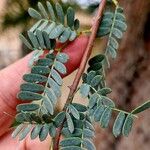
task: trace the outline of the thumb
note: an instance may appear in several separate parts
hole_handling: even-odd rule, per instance
[[[0,132],[0,136],[8,129],[12,122],[13,119],[14,118],[9,115],[6,114],[12,114],[10,115],[14,116],[16,112],[16,105],[20,102],[16,99],[16,95],[19,91],[20,84],[24,81],[22,81],[22,77],[25,73],[29,72],[28,63],[29,60],[32,54],[30,54],[15,63],[6,68],[1,71],[0,72],[0,82],[1,80],[0,87]],[[66,65],[68,73],[67,75],[74,71],[74,70],[78,68],[88,41],[88,37],[84,36],[79,36],[75,41],[70,43],[63,51],[69,55],[69,60]]]

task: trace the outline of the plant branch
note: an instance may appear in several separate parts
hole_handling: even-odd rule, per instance
[[[73,83],[71,87],[70,86],[70,91],[66,104],[67,105],[72,102],[72,100],[74,96],[74,94],[78,86],[78,85],[83,73],[84,73],[85,68],[88,60],[92,51],[93,45],[94,47],[94,42],[96,37],[99,26],[102,16],[103,12],[106,2],[106,0],[102,0],[99,6],[99,7],[94,23],[92,27],[92,32],[90,36],[88,44],[83,56],[80,66],[76,75]]]
[[[93,46],[94,46],[94,42],[96,37],[100,22],[102,17],[103,11],[105,7],[106,3],[106,0],[102,0],[99,6],[97,14],[94,20],[95,20],[93,25],[92,26],[92,32],[89,39],[88,44],[83,56],[80,66],[76,75],[73,83],[71,87],[70,88],[70,92],[68,96],[68,98],[64,107],[63,111],[66,111],[67,106],[71,103],[74,97],[74,95],[75,93],[81,78],[83,73],[84,73],[85,68],[88,60],[91,54]],[[63,127],[63,123],[62,125],[59,129],[58,127],[57,136],[56,134],[53,150],[59,150],[59,142],[61,134],[61,131]]]

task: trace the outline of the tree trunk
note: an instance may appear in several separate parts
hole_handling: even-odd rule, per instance
[[[118,58],[114,61],[112,61],[112,65],[110,69],[107,74],[107,80],[108,86],[112,88],[113,92],[110,96],[116,103],[119,108],[124,109],[128,111],[132,111],[131,110],[150,98],[150,50],[150,46],[149,30],[150,24],[148,24],[148,16],[150,13],[150,0],[120,0],[120,3],[124,8],[127,19],[128,29],[124,36],[118,54]],[[111,127],[108,129],[100,129],[97,126],[96,132],[97,134],[95,140],[97,150],[148,150],[150,146],[150,115],[148,114],[150,111],[149,110],[139,115],[139,119],[135,120],[135,123],[133,129],[128,138],[124,137],[117,138],[117,139],[113,137],[112,132],[112,126],[113,122],[110,123]]]

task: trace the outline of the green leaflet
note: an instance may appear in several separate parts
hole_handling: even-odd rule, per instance
[[[71,117],[69,113],[66,112],[66,116],[68,128],[71,133],[73,133],[74,129],[74,125]]]
[[[16,111],[34,111],[38,109],[39,109],[39,105],[38,104],[34,104],[30,103],[32,104],[21,104],[17,105],[16,109],[18,110]]]
[[[84,139],[82,143],[83,144],[83,148],[84,147],[88,150],[96,150],[96,148],[91,140],[87,139]]]
[[[111,19],[109,18],[104,18],[101,22],[101,28],[104,27],[104,28],[107,27],[111,27],[112,23],[112,17]]]
[[[93,64],[98,63],[104,61],[105,57],[103,54],[98,54],[100,55],[97,55],[90,59],[88,63],[89,63],[90,66],[95,65]]]
[[[111,118],[112,113],[112,109],[109,107],[107,107],[104,111],[102,115],[100,120],[100,124],[102,128],[107,128],[110,120]]]
[[[74,29],[77,30],[79,29],[80,25],[80,21],[77,19],[75,19],[74,24]]]
[[[115,27],[120,29],[120,30],[125,32],[127,28],[127,26],[125,22],[118,20],[116,20],[115,23]]]
[[[116,58],[117,57],[117,53],[115,49],[111,46],[108,46],[106,49],[112,57],[112,58]]]
[[[56,3],[55,8],[56,8],[56,12],[59,20],[62,24],[64,24],[64,20],[65,18],[63,10],[60,4],[58,3]]]
[[[70,132],[68,128],[63,128],[62,133],[66,138],[69,137],[67,138],[72,137],[81,137],[82,133],[82,129],[75,128],[73,133]]]
[[[150,108],[150,101],[148,101],[146,102],[135,109],[130,113],[134,114],[137,114],[146,110]]]
[[[51,59],[43,58],[42,59],[38,59],[37,63],[35,64],[38,66],[50,66],[54,63],[53,62]]]
[[[46,97],[43,97],[43,103],[47,111],[52,115],[54,114],[54,110],[52,102]]]
[[[27,112],[23,112],[22,114],[24,119],[26,120],[24,121],[31,123],[32,121],[31,114]]]
[[[54,11],[52,6],[50,2],[48,1],[46,2],[49,13],[52,21],[55,21],[56,19]]]
[[[79,120],[80,116],[79,112],[78,111],[74,106],[70,104],[68,107],[70,112],[73,116],[75,118]]]
[[[34,83],[38,83],[36,82],[41,83],[45,83],[47,81],[47,77],[43,76],[44,75],[32,74],[25,74],[23,77],[24,81]]]
[[[54,65],[54,67],[56,70],[62,74],[66,74],[67,72],[66,68],[64,64],[58,61],[56,61]]]
[[[47,123],[48,124],[52,122],[51,117],[48,113],[44,108],[44,106],[42,106],[41,108],[41,112],[43,109],[42,121],[43,119],[44,123]],[[47,112],[44,112],[45,111]]]
[[[94,77],[91,82],[91,86],[94,87],[98,85],[99,85],[100,81],[101,83],[102,77],[101,75],[98,75]]]
[[[69,41],[71,41],[76,40],[74,39],[78,36],[77,35],[76,31],[71,31],[70,38],[69,36]]]
[[[34,34],[33,32],[29,31],[28,32],[28,36],[31,42],[34,47],[35,48],[39,49],[40,47],[40,45],[37,38]]]
[[[40,13],[34,9],[33,8],[29,8],[28,11],[29,15],[34,18],[40,20],[38,19],[42,19],[42,17]]]
[[[56,128],[52,122],[49,126],[49,133],[51,137],[55,137],[56,135]]]
[[[93,108],[97,103],[100,99],[101,100],[99,95],[96,93],[95,93],[91,95],[89,101],[89,106],[88,104],[89,108]]]
[[[86,80],[87,84],[91,84],[92,79],[96,76],[96,72],[94,71],[90,71],[87,75]]]
[[[31,27],[29,31],[32,32],[33,32],[40,26],[43,21],[41,20],[38,21]]]
[[[55,105],[57,102],[57,97],[52,89],[48,88],[47,89],[46,87],[45,92],[49,100]]]
[[[110,28],[106,27],[100,27],[97,33],[98,38],[99,37],[102,37],[108,35],[110,32]]]
[[[45,31],[44,30],[42,34],[43,34],[44,41],[47,49],[53,49],[52,43],[50,42],[53,41],[49,39],[49,36],[47,32]]]
[[[24,127],[24,126],[25,125],[21,124],[13,131],[12,136],[14,138],[16,138],[21,131]]]
[[[40,141],[44,141],[47,137],[49,132],[49,125],[48,124],[44,124],[44,125],[41,129],[40,134],[39,132],[39,137]]]
[[[72,104],[77,110],[77,111],[81,112],[85,112],[87,110],[86,106],[85,106],[81,104],[76,103],[72,103]]]
[[[24,91],[38,92],[43,92],[44,90],[44,86],[42,85],[37,84],[33,83],[23,83],[20,87],[21,90]]]
[[[54,51],[51,52],[46,55],[46,58],[51,59],[53,61],[54,61],[56,56],[55,55],[53,52]]]
[[[89,95],[90,90],[90,86],[87,84],[82,84],[80,87],[80,93],[84,99],[85,98]]]
[[[20,99],[23,101],[28,101],[33,100],[31,101],[41,100],[42,98],[43,97],[39,94],[27,91],[23,91],[19,92],[17,96],[19,100]]]
[[[49,67],[41,66],[35,66],[33,67],[32,68],[31,73],[35,74],[46,75],[50,73],[50,71]]]
[[[31,116],[32,120],[37,123],[42,123],[42,122],[41,118],[34,113],[32,113]]]
[[[116,38],[121,39],[123,35],[121,31],[119,29],[115,28],[114,28],[112,32],[112,33]]]
[[[49,35],[50,40],[51,39],[55,39],[59,37],[63,32],[65,29],[63,25],[61,24],[59,25],[58,25],[53,29]]]
[[[57,97],[60,97],[61,96],[61,92],[60,87],[51,77],[50,79],[49,77],[48,82],[51,88],[54,92]]]
[[[115,50],[119,48],[119,45],[117,41],[114,37],[112,37],[110,38],[110,42],[111,48],[112,46]]]
[[[69,7],[67,10],[67,23],[70,28],[72,28],[74,26],[75,12],[73,8]]]
[[[116,15],[116,20],[119,20],[125,22],[126,20],[126,19],[123,13],[119,12],[117,12]]]
[[[88,68],[87,72],[89,72],[93,70],[93,71],[97,71],[102,69],[102,63],[100,62],[98,63],[96,63],[92,65]]]
[[[16,121],[20,123],[24,122],[25,120],[24,115],[22,113],[18,113],[15,117]]]
[[[84,127],[84,123],[83,118],[84,120],[83,115],[84,114],[81,115],[81,112],[80,115],[81,116],[83,117],[79,117],[81,118],[79,119],[78,120],[73,118],[73,121],[75,128],[80,128],[81,129]]]
[[[86,138],[93,138],[95,133],[93,133],[95,132],[89,129],[85,129],[87,128],[83,129],[83,137]]]
[[[114,15],[114,13],[112,12],[108,12],[110,11],[104,13],[104,18],[113,19]]]
[[[20,33],[19,37],[24,44],[30,49],[32,50],[33,48],[29,41],[21,34]]]
[[[56,58],[58,61],[62,63],[66,63],[69,59],[68,55],[64,53],[60,53],[58,54],[57,54]]]
[[[48,37],[49,35],[56,27],[57,26],[55,22],[53,22],[49,25],[48,26],[48,27],[44,29],[43,33],[47,33]]]
[[[105,106],[101,105],[98,107],[97,108],[94,112],[94,118],[95,122],[101,121],[100,120],[101,118],[103,113],[105,110]]]
[[[109,98],[105,96],[101,96],[101,99],[104,105],[114,108],[115,107],[115,103]]]
[[[38,2],[38,7],[41,13],[45,19],[49,19],[49,17],[44,7],[41,2]]]
[[[122,128],[126,117],[124,113],[122,112],[120,112],[117,117],[113,126],[113,133],[115,137],[118,137],[122,132]]]
[[[37,29],[36,32],[37,37],[41,48],[43,49],[47,49],[46,48],[44,40],[43,34],[41,30]]]
[[[30,136],[32,140],[37,138],[39,135],[42,128],[42,125],[38,124],[32,129],[31,134]]]
[[[29,61],[29,67],[32,67],[36,61],[40,58],[41,54],[42,56],[44,52],[41,50],[35,50],[32,57]]]
[[[129,114],[126,118],[122,129],[122,133],[124,136],[128,136],[132,128],[133,124],[134,118],[132,114]]]
[[[71,29],[68,27],[69,28],[65,28],[65,29],[59,38],[59,40],[61,43],[65,43],[69,38],[71,33]]]
[[[113,91],[109,88],[105,87],[105,88],[100,89],[97,93],[101,95],[106,96],[106,95],[111,93]]]
[[[95,130],[94,127],[91,122],[87,121],[85,123],[85,127],[90,130],[94,131]]]
[[[19,141],[20,141],[26,138],[26,137],[30,131],[32,127],[31,123],[30,125],[29,125],[23,129],[19,135]]]
[[[58,114],[57,115],[54,119],[55,126],[58,127],[61,125],[64,120],[66,115],[65,116],[65,112],[61,112]]]
[[[73,146],[71,145],[77,146],[81,144],[81,139],[77,137],[69,137],[71,138],[66,138],[60,142],[60,146],[62,147]]]

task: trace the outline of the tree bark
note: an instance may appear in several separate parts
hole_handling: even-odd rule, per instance
[[[147,21],[150,10],[150,0],[120,0],[120,4],[124,8],[127,19],[128,28],[121,43],[120,48],[118,52],[118,57],[114,62],[112,59],[112,64],[110,69],[107,74],[107,80],[108,86],[112,88],[113,92],[110,96],[116,103],[118,107],[126,110],[131,112],[131,110],[150,98],[150,48],[148,51],[150,39],[147,38],[146,43],[145,42],[144,33],[145,29],[145,25]],[[117,138],[117,139],[113,137],[112,132],[112,126],[113,122],[111,122],[110,128],[106,130],[104,129],[100,129],[97,126],[96,132],[97,134],[95,140],[97,150],[148,150],[150,146],[150,115],[148,114],[150,111],[148,110],[140,115],[139,119],[135,120],[135,123],[133,129],[128,138],[124,137]]]

